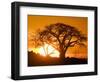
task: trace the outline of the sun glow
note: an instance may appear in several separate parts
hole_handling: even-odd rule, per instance
[[[49,44],[45,44],[42,46],[37,48],[33,48],[32,51],[36,53],[38,53],[43,56],[47,56],[47,55],[51,57],[59,57],[60,54],[59,51],[54,48],[50,45]]]

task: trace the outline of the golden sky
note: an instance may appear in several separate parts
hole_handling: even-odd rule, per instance
[[[30,41],[32,33],[35,33],[37,29],[42,29],[46,26],[52,24],[58,23],[62,23],[70,25],[75,27],[84,34],[87,35],[88,31],[87,27],[88,25],[88,18],[86,17],[78,17],[64,16],[50,16],[36,15],[28,15],[28,49],[32,48],[32,42]],[[67,54],[69,57],[74,57],[75,56],[83,58],[85,58],[83,57],[87,58],[87,47],[83,48],[85,47],[75,46],[77,47],[69,48]]]

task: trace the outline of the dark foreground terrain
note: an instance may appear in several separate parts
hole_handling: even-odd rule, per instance
[[[82,64],[87,64],[87,62],[88,64],[87,59],[83,59],[73,58],[68,58],[70,57],[65,58],[64,62],[62,63],[60,60],[60,58],[52,57],[48,56],[44,57],[31,51],[32,52],[28,52],[28,66],[41,66],[54,65],[69,65]]]

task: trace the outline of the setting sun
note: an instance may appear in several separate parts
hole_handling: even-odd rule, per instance
[[[51,57],[59,57],[60,53],[59,55],[59,51],[58,51],[50,45],[49,44],[45,44],[42,46],[37,48],[33,48],[32,51],[36,53],[38,53],[43,56],[47,56],[47,55]]]

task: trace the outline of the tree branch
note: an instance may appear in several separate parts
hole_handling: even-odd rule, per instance
[[[59,43],[60,45],[61,43],[61,42],[58,36],[59,35],[57,35],[51,31],[48,31],[50,34],[57,38],[57,39]]]
[[[69,46],[72,47],[76,44],[77,44],[77,43],[79,39],[76,40],[69,43]]]
[[[66,34],[65,35],[62,41],[62,45],[65,41],[65,39],[70,35]]]

